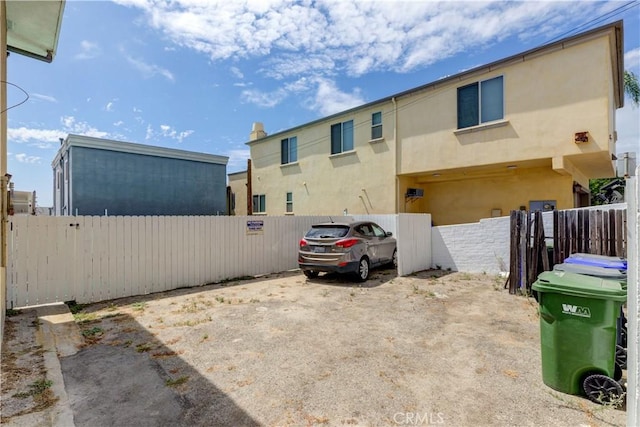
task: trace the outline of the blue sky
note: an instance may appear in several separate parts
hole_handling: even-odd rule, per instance
[[[228,156],[228,173],[245,169],[249,151],[246,144],[253,121],[261,121],[270,134],[366,103],[617,20],[624,19],[625,68],[640,76],[640,2],[618,1],[601,2],[551,1],[482,2],[386,1],[302,1],[258,0],[242,1],[151,0],[67,1],[56,56],[51,64],[13,54],[8,59],[8,81],[29,93],[29,100],[8,111],[8,169],[17,190],[37,192],[37,206],[52,206],[52,163],[61,139],[71,133]],[[618,152],[640,151],[640,110],[628,100],[617,114]],[[26,94],[12,86],[8,86],[8,107],[23,102]]]

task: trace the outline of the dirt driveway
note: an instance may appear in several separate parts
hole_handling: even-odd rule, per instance
[[[321,276],[310,281],[297,272],[100,303],[85,307],[75,317],[87,343],[76,354],[59,358],[76,426],[153,425],[254,425],[277,426],[320,425],[345,426],[441,425],[626,425],[626,412],[595,405],[585,399],[558,393],[545,386],[541,381],[537,308],[534,299],[512,296],[502,289],[503,280],[494,276],[430,271],[398,279],[393,271],[376,271],[368,282],[358,286],[339,276]]]

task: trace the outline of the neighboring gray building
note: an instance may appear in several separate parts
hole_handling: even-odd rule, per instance
[[[54,177],[54,201],[53,214],[57,216],[68,215],[226,215],[226,168],[228,157],[69,134],[63,142],[52,164]]]

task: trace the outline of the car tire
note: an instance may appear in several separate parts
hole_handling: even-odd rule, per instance
[[[370,270],[370,264],[369,259],[365,256],[363,256],[360,260],[358,264],[358,268],[355,274],[355,277],[358,282],[364,282],[368,279]]]
[[[312,279],[318,277],[319,273],[318,271],[310,270],[304,270],[303,272],[306,277],[310,279]]]
[[[391,260],[388,265],[389,268],[397,269],[398,264],[397,263],[397,250],[394,250]]]

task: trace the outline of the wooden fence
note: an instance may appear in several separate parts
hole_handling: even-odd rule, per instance
[[[627,250],[627,223],[626,208],[617,210],[579,210],[555,211],[553,216],[554,232],[554,263],[559,264],[572,253],[586,253],[626,258]]]
[[[626,209],[601,210],[585,209],[553,211],[553,236],[545,236],[544,232],[543,217],[541,212],[512,211],[510,231],[510,274],[505,286],[509,288],[510,293],[530,293],[532,285],[540,272],[552,269],[554,264],[560,264],[572,253],[586,253],[626,258],[627,250],[626,235],[627,237]],[[552,256],[549,261],[548,238],[553,238]]]
[[[193,216],[98,217],[94,216],[64,217],[12,216],[10,222],[7,280],[7,307],[11,308],[55,302],[74,300],[81,304],[219,282],[229,279],[285,271],[297,268],[298,242],[313,223],[328,221],[326,216],[247,217]],[[429,215],[374,215],[368,217],[396,235],[398,242],[399,275],[431,267],[431,231]]]

